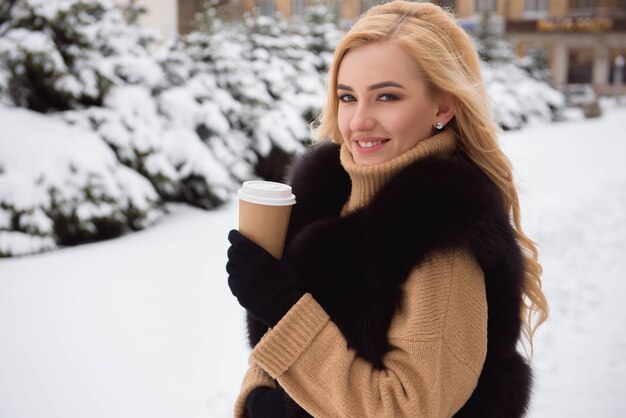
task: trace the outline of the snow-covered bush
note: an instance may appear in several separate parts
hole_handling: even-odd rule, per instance
[[[2,134],[3,144],[14,143],[15,147],[1,156],[0,160],[7,159],[0,172],[0,226],[2,232],[0,255],[16,255],[117,236],[127,230],[143,228],[159,216],[159,206],[166,201],[181,201],[205,208],[214,208],[227,200],[236,184],[234,173],[247,174],[233,155],[244,147],[231,146],[234,150],[229,160],[219,145],[205,143],[196,127],[201,126],[227,126],[209,101],[202,105],[179,100],[178,86],[164,85],[164,70],[148,46],[152,35],[140,26],[127,23],[120,12],[107,0],[68,0],[51,2],[40,0],[14,0],[0,5],[0,102],[45,113],[46,117],[30,119],[44,132],[45,119],[53,119],[75,125],[74,132],[97,132],[81,148],[88,164],[81,165],[80,155],[70,148],[78,142],[64,140],[65,132],[55,129],[60,135],[45,135],[46,146],[59,151],[40,153],[35,159],[29,153],[41,148],[33,141],[21,147],[22,136],[12,137],[6,132]],[[16,187],[33,197],[28,203],[19,200]],[[92,161],[106,161],[107,170],[90,167]],[[132,21],[136,8],[131,2],[125,10],[131,12],[126,18]],[[25,168],[37,168],[37,175],[22,175]],[[47,228],[29,226],[33,219]],[[193,122],[180,123],[181,116]],[[31,165],[30,160],[42,161],[37,165]],[[34,137],[36,131],[29,131],[27,136]],[[51,183],[42,179],[57,179]]]
[[[317,59],[316,66],[320,73],[324,73],[331,63],[334,50],[344,33],[340,28],[339,23],[339,9],[335,10],[329,9],[326,4],[318,1],[317,3],[305,9],[304,18],[304,24],[296,27],[304,38],[306,43],[306,49],[313,52]]]
[[[255,76],[266,88],[270,98],[268,109],[255,115],[256,122],[251,130],[254,140],[254,149],[260,158],[255,170],[261,177],[279,179],[283,177],[284,168],[294,154],[302,149],[302,145],[314,140],[309,125],[318,115],[323,99],[324,89],[323,80],[316,66],[318,58],[313,52],[307,49],[307,44],[303,36],[296,32],[293,27],[279,16],[272,17],[253,15],[244,20],[244,36],[249,46],[243,57],[248,62]]]
[[[176,90],[167,90],[159,99],[155,98],[148,89],[142,86],[126,86],[113,88],[106,98],[103,107],[92,107],[82,110],[62,113],[63,118],[70,123],[97,132],[113,151],[121,163],[136,171],[148,179],[163,201],[180,201],[207,209],[217,207],[227,200],[235,184],[224,165],[217,158],[200,140],[193,128],[193,123],[179,124],[166,118],[168,114],[180,115],[186,118],[209,119],[211,114],[210,109],[202,114],[196,109],[197,103],[193,102],[186,106],[176,101]]]
[[[160,67],[151,59],[147,47],[154,39],[154,33],[139,26],[126,24],[121,13],[107,0],[67,0],[61,1],[35,0],[13,0],[3,6],[0,24],[0,71],[5,74],[0,79],[0,92],[9,97],[15,105],[41,112],[74,109],[81,106],[101,105],[109,89],[116,85],[131,83],[155,83],[160,77]]]
[[[244,179],[256,176],[271,180],[282,180],[286,166],[294,155],[314,138],[309,126],[318,114],[323,100],[323,77],[320,73],[320,58],[311,50],[300,30],[279,17],[249,15],[242,22],[223,23],[216,18],[210,6],[206,11],[207,17],[196,16],[197,28],[203,28],[172,42],[162,56],[161,61],[166,74],[166,83],[159,95],[165,97],[171,94],[167,90],[176,87],[177,103],[187,102],[188,110],[186,120],[181,120],[181,113],[167,112],[170,120],[180,120],[180,124],[192,125],[206,145],[220,155],[220,159],[229,163],[234,178]],[[188,118],[196,113],[194,107],[211,108],[211,118]]]
[[[551,75],[551,71],[549,65],[549,53],[545,48],[537,46],[528,49],[526,54],[527,55],[518,60],[519,65],[535,79],[546,83],[550,83]]]
[[[513,63],[483,63],[481,65],[481,70],[486,89],[492,101],[491,108],[495,119],[502,128],[506,130],[521,128],[531,120],[554,121],[561,119],[565,106],[565,100],[562,93],[554,89],[544,82],[534,79],[525,71]]]
[[[481,59],[481,70],[486,89],[492,101],[491,105],[493,116],[501,127],[506,130],[519,129],[532,120],[555,121],[563,118],[566,103],[564,95],[559,91],[551,87],[548,83],[550,76],[545,59],[540,50],[534,50],[532,56],[521,59],[516,56],[513,47],[498,30],[498,22],[486,11],[481,17],[479,24],[472,36]]]
[[[142,9],[132,0],[118,9],[108,0],[8,0],[0,3],[0,104],[34,110],[47,116],[0,106],[0,114],[24,122],[23,130],[10,123],[13,130],[0,137],[0,256],[23,254],[110,237],[151,224],[159,216],[161,204],[172,200],[210,209],[228,200],[241,181],[256,177],[281,181],[290,159],[314,138],[309,126],[318,115],[323,102],[325,72],[343,32],[326,6],[319,3],[307,9],[303,20],[290,23],[278,16],[247,15],[242,21],[221,22],[217,8],[226,7],[217,0],[208,1],[205,11],[195,17],[195,31],[151,49],[154,34],[135,23]],[[494,100],[494,115],[505,129],[518,128],[533,118],[555,119],[563,105],[562,95],[530,76],[532,63],[521,64],[513,58],[510,46],[498,41],[491,62],[482,64],[486,88]],[[479,49],[489,44],[479,39]]]
[[[0,105],[0,124],[3,128],[0,145],[0,257],[22,255],[53,249],[60,245],[71,245],[118,236],[128,230],[141,229],[151,224],[159,217],[158,196],[147,180],[136,172],[120,164],[111,150],[92,132],[76,127],[71,127],[59,119],[38,114],[29,110],[10,108]]]

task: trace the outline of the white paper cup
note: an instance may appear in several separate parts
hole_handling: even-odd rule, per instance
[[[239,203],[239,230],[242,234],[256,243],[279,260],[282,256],[292,206],[297,202],[290,186],[285,184],[265,181],[246,181],[238,191]]]

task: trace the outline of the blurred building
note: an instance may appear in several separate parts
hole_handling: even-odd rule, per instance
[[[591,84],[599,93],[609,93],[616,61],[619,55],[626,57],[626,0],[485,0],[459,0],[458,3],[468,3],[483,4],[505,20],[505,35],[514,45],[518,55],[523,56],[530,48],[543,47],[547,52],[554,85],[560,87],[570,84]]]
[[[146,13],[139,18],[140,23],[157,30],[164,39],[175,37],[179,32],[179,4],[182,1],[174,0],[134,0],[137,5],[145,9]],[[114,3],[121,4],[128,4],[130,0],[113,0]]]
[[[530,50],[539,48],[545,50],[555,86],[561,88],[570,84],[590,84],[600,93],[610,92],[617,56],[626,57],[626,0],[432,0],[431,2],[453,10],[469,33],[477,27],[484,13],[490,13],[492,22],[508,40],[512,42],[519,56],[525,56]],[[383,0],[220,0],[222,13],[226,19],[235,19],[256,8],[264,15],[271,15],[277,12],[288,18],[300,19],[308,5],[321,1],[340,15],[344,23],[348,24],[372,6],[387,2]],[[177,33],[189,33],[194,13],[200,12],[207,0],[135,0],[149,11],[142,21],[158,29],[167,37]],[[626,70],[623,75],[626,86]]]

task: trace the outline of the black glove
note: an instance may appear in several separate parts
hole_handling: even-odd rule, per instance
[[[275,389],[267,387],[257,387],[248,396],[246,400],[246,409],[250,418],[276,418],[286,415],[284,414],[283,397],[281,393]]]
[[[248,310],[251,315],[265,324],[269,327],[273,327],[299,299],[304,293],[297,282],[292,264],[286,255],[281,261],[276,259],[258,245],[242,235],[236,230],[231,230],[228,236],[231,246],[228,251],[228,261],[226,268],[229,275],[228,281],[231,291],[241,305]]]
[[[250,418],[313,418],[308,413],[292,400],[282,387],[278,386],[277,388],[273,389],[266,387],[259,387],[254,389],[248,396],[246,400],[246,409]]]

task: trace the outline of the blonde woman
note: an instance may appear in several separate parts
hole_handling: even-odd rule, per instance
[[[369,9],[340,42],[328,75],[328,98],[316,132],[322,140],[296,163],[289,178],[298,200],[289,229],[286,254],[280,262],[236,231],[231,231],[228,267],[230,289],[248,311],[251,346],[250,365],[235,407],[235,416],[266,417],[297,416],[334,417],[522,417],[527,410],[532,380],[529,362],[515,348],[524,335],[532,352],[532,336],[537,326],[547,318],[548,308],[541,286],[536,247],[521,229],[519,204],[510,165],[497,144],[497,127],[492,120],[480,74],[478,56],[468,36],[448,13],[433,4],[397,1]]]

